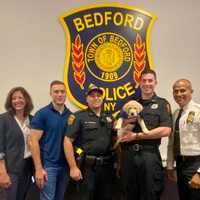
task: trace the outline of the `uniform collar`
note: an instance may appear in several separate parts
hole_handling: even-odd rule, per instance
[[[186,110],[194,104],[194,102],[195,101],[191,100],[187,103],[189,104],[187,104],[182,108],[184,112]]]
[[[90,108],[86,109],[88,110],[89,116],[97,116],[98,117],[95,112],[93,112]],[[101,110],[100,116],[104,115],[104,111]]]
[[[157,97],[156,93],[154,93],[154,95],[149,99],[144,99],[146,100],[142,99],[142,96],[140,96],[138,101],[141,102],[149,104],[147,103],[153,103],[157,102],[158,95]]]

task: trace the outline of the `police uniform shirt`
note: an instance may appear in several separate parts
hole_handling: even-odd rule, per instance
[[[171,112],[170,106],[166,99],[159,97],[156,95],[155,94],[152,98],[147,100],[139,99],[138,102],[142,104],[144,108],[140,114],[142,118],[143,118],[147,128],[150,130],[159,127],[172,127],[172,123]],[[161,141],[160,137],[159,139],[143,140],[139,141],[140,144],[155,145],[159,145]],[[138,124],[133,131],[136,132],[141,132],[141,129]]]
[[[72,123],[68,125],[67,131],[66,132],[66,136],[70,138],[73,138],[74,140],[75,145],[82,147],[87,154],[92,155],[98,156],[101,155],[106,155],[111,149],[112,140],[113,132],[112,125],[113,127],[113,121],[110,115],[104,112],[101,113],[100,117],[99,117],[93,112],[89,109],[81,111],[79,111],[74,114],[74,119]]]
[[[183,112],[180,119],[179,124],[180,145],[180,154],[183,156],[191,156],[200,155],[200,104],[195,103],[191,100],[187,105],[183,107]],[[174,133],[169,137],[168,151],[167,168],[169,169],[173,169],[174,157],[173,153]],[[174,112],[173,116],[173,120],[175,126],[175,122],[178,115],[179,109],[178,109]]]

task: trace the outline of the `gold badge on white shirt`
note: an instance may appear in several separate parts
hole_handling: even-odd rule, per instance
[[[190,111],[188,114],[186,122],[188,124],[192,124],[194,120],[195,114],[195,112],[194,111]]]

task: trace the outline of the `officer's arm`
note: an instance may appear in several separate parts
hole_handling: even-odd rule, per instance
[[[67,129],[65,133],[64,141],[63,146],[64,144],[64,151],[67,161],[69,165],[70,169],[76,168],[77,167],[75,159],[74,150],[74,148],[72,144],[77,137],[77,135],[80,129],[80,122],[79,118],[77,118],[76,114],[70,114],[68,118],[68,125]]]
[[[76,181],[80,181],[78,180],[82,179],[82,175],[80,170],[77,165],[75,159],[73,147],[72,142],[74,140],[66,136],[64,138],[64,149],[65,155],[69,165],[70,169],[70,177]]]
[[[160,126],[156,128],[149,131],[148,134],[142,133],[139,134],[137,139],[157,139],[162,137],[166,137],[170,136],[170,135],[172,131],[172,117],[170,104],[165,100],[161,103],[160,117]]]
[[[162,137],[164,137],[169,136],[171,132],[171,128],[169,127],[159,127],[151,130],[147,133],[139,132],[141,133],[135,133],[131,131],[127,130],[124,130],[124,134],[122,135],[124,135],[121,139],[120,141],[124,142],[127,141],[125,142],[129,141],[128,142],[135,140],[143,140],[158,139]]]
[[[70,138],[66,136],[64,138],[64,150],[67,161],[69,165],[70,169],[76,167],[77,167],[75,158],[73,144],[72,146],[73,139]]]
[[[31,132],[31,134],[29,138],[28,144],[30,148],[35,167],[36,170],[40,169],[44,169],[43,168],[41,160],[40,151],[39,141],[42,136],[43,132],[44,131],[40,130],[32,129]]]
[[[162,137],[166,137],[170,136],[172,130],[171,127],[159,127],[151,130],[146,134],[147,133],[142,133],[142,132],[137,135],[137,139],[139,140],[148,139],[157,139]]]

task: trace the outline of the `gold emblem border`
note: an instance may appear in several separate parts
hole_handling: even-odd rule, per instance
[[[149,64],[149,65],[151,69],[155,68],[153,66],[152,57],[150,51],[150,33],[155,22],[157,18],[155,15],[140,8],[136,6],[126,5],[127,4],[113,3],[100,3],[96,4],[92,4],[74,9],[62,15],[58,18],[62,25],[64,29],[66,36],[66,40],[65,40],[67,44],[65,57],[64,72],[64,82],[66,86],[68,98],[76,105],[80,108],[83,109],[87,108],[87,106],[81,103],[74,98],[70,91],[70,89],[67,83],[68,71],[70,70],[68,70],[70,58],[71,48],[71,40],[69,28],[66,24],[64,20],[66,17],[79,12],[90,9],[95,8],[113,7],[118,8],[124,8],[139,12],[152,18],[149,25],[147,29],[146,38],[146,46]]]

